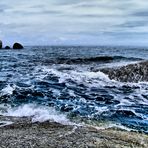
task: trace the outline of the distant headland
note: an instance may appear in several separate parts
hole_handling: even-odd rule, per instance
[[[15,44],[14,42],[12,49],[23,49],[24,48],[22,44],[16,42]],[[3,43],[0,39],[0,49],[10,49],[12,48],[10,46],[6,46],[3,48]]]

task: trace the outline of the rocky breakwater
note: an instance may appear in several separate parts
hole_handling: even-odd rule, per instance
[[[12,48],[15,49],[23,49],[24,48],[22,44],[15,42],[17,43],[14,43]],[[0,39],[0,49],[3,49],[3,43]],[[5,46],[4,49],[11,49],[11,47],[9,46]]]
[[[126,66],[124,66],[117,68],[108,68],[100,69],[100,71],[108,75],[110,79],[112,79],[123,82],[137,82],[148,81],[148,61],[144,61],[134,64],[130,64]]]

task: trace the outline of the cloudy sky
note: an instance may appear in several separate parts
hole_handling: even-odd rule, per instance
[[[148,45],[148,0],[82,0],[0,0],[0,37],[4,42],[6,44],[11,44],[15,41],[19,41],[26,45],[100,45],[104,44],[119,45]]]

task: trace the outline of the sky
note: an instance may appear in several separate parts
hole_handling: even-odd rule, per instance
[[[10,45],[17,41],[22,43],[25,45],[131,45],[148,46],[148,0],[0,0],[0,39],[3,40],[4,44]]]

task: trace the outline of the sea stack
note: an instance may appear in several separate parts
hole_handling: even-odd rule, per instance
[[[14,49],[23,49],[24,47],[19,43],[14,43],[13,48]]]
[[[0,50],[2,47],[2,41],[0,39]]]
[[[6,46],[5,49],[11,49],[10,46]]]

